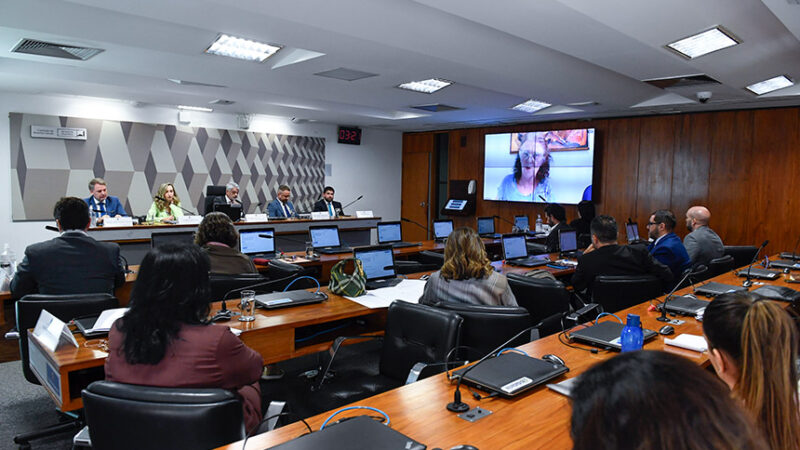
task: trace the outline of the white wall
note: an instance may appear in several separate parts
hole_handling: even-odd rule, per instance
[[[373,129],[363,129],[361,146],[337,144],[337,126],[323,123],[293,123],[290,119],[264,116],[255,116],[248,131],[304,136],[323,137],[326,141],[326,164],[331,164],[331,173],[324,182],[335,187],[337,200],[345,204],[364,194],[364,199],[345,210],[353,215],[356,210],[373,210],[375,215],[390,220],[399,220],[401,203],[402,134],[398,132]],[[26,245],[52,238],[54,233],[46,230],[44,226],[55,222],[13,222],[11,218],[10,144],[8,113],[13,112],[177,125],[177,109],[155,106],[135,107],[127,102],[58,95],[32,95],[0,92],[0,209],[0,252],[2,244],[8,242],[20,261]],[[191,112],[191,126],[237,129],[236,116],[231,114]],[[113,192],[113,186],[109,186],[109,191]]]

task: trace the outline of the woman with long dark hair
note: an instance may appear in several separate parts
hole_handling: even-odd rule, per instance
[[[782,306],[751,292],[738,292],[717,296],[704,311],[703,329],[709,348],[709,358],[718,375],[731,389],[734,395],[751,415],[773,449],[800,449],[800,403],[798,399],[798,372],[796,364],[798,356],[798,330],[792,319]]]
[[[491,265],[482,242],[476,231],[470,228],[463,227],[455,230],[448,236],[444,252],[445,261],[441,269],[432,274],[426,284],[419,303],[430,304],[447,301],[473,304],[518,306],[505,276],[495,271]]]
[[[259,424],[261,416],[261,404],[259,380],[264,360],[258,353],[248,347],[225,326],[212,325],[205,323],[209,310],[209,259],[203,250],[196,246],[166,244],[152,249],[143,259],[136,282],[132,291],[129,311],[113,325],[109,335],[109,355],[105,364],[106,379],[124,383],[166,387],[216,387],[236,391],[242,400],[246,428],[250,430]]]

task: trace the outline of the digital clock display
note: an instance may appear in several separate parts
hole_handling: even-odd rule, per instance
[[[338,143],[356,145],[360,145],[361,135],[361,129],[354,127],[346,127],[340,126],[338,132]]]

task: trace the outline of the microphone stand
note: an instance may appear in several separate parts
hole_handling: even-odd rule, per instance
[[[798,239],[791,254],[785,253],[781,253],[780,257],[783,258],[788,258],[792,260],[795,260],[800,259],[797,255],[797,249],[800,244],[800,236],[798,236]]]
[[[759,248],[753,258],[746,272],[746,277],[741,286],[748,288],[752,286],[751,273],[751,269],[756,260],[757,260],[760,253],[768,244],[770,240],[765,240]]]
[[[401,217],[401,221],[402,221],[414,224],[426,231],[426,239],[430,236],[430,232],[429,228],[417,222],[404,217]]]
[[[359,197],[347,204],[340,208],[341,213],[340,216],[344,216],[343,210],[348,207],[352,205],[364,197],[361,194]]]
[[[493,215],[492,217],[498,219],[511,225],[512,225],[512,232],[513,234],[517,230],[516,224],[498,215]]]
[[[174,205],[180,209],[184,212],[190,215],[200,215],[196,212],[194,212],[187,209],[175,203],[170,203],[170,205]],[[164,202],[167,203],[166,199],[163,199],[165,198],[159,196],[155,196],[156,199]]]
[[[667,311],[666,307],[669,301],[673,295],[689,277],[696,273],[691,269],[687,269],[685,274],[683,278],[678,282],[665,298],[661,306],[662,315],[655,320],[669,323],[672,321],[667,316]]]

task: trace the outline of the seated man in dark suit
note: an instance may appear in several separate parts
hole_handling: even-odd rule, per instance
[[[88,198],[84,199],[89,207],[91,215],[97,218],[97,223],[101,224],[106,217],[112,217],[127,216],[126,211],[117,197],[108,195],[106,182],[101,178],[94,178],[89,183],[89,190],[91,194]]]
[[[269,218],[289,218],[297,216],[294,206],[290,200],[291,194],[291,189],[286,185],[280,185],[278,189],[277,198],[268,204],[267,209]]]
[[[668,267],[655,260],[643,246],[618,245],[617,241],[618,233],[617,224],[614,218],[606,215],[595,216],[590,225],[592,243],[578,259],[578,264],[572,278],[572,282],[575,292],[581,292],[587,288],[590,288],[595,278],[600,275],[626,275],[649,274],[661,279],[665,286],[672,281],[673,276]]]
[[[345,215],[342,210],[342,206],[340,202],[334,201],[334,196],[335,192],[334,188],[330,186],[326,186],[322,195],[322,199],[318,200],[313,207],[313,212],[328,212],[331,218]]]
[[[84,200],[74,197],[63,197],[54,206],[54,215],[61,235],[51,240],[31,245],[26,248],[24,258],[18,267],[15,276],[10,285],[11,297],[16,299],[28,294],[36,294],[113,293],[114,289],[125,282],[125,273],[120,257],[120,248],[118,244],[99,242],[88,236],[86,232],[90,224],[88,205]]]
[[[240,189],[238,184],[232,181],[231,181],[226,184],[226,190],[224,196],[213,196],[213,204],[223,204],[232,206],[237,205],[241,206],[241,202],[238,198],[239,191]]]
[[[545,243],[548,252],[556,252],[560,251],[559,231],[573,229],[566,223],[566,211],[562,205],[555,203],[550,203],[545,208],[545,218],[550,226],[550,230]]]
[[[647,247],[654,258],[670,268],[675,279],[678,280],[686,269],[691,267],[691,263],[690,258],[683,244],[678,236],[673,231],[677,222],[673,213],[668,210],[657,210],[651,216],[647,225],[649,237],[654,241]]]

